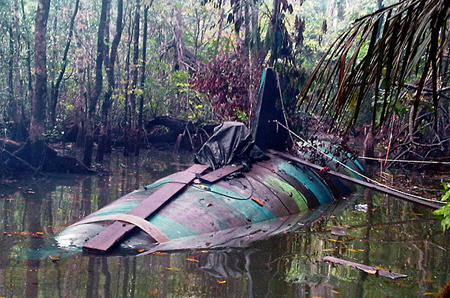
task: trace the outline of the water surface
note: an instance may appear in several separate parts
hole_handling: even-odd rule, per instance
[[[0,297],[381,297],[433,297],[450,280],[449,233],[443,234],[439,224],[428,209],[369,191],[361,191],[343,205],[329,207],[336,209],[331,217],[327,212],[323,218],[309,225],[296,227],[296,231],[279,235],[268,240],[253,243],[248,248],[152,254],[138,257],[115,256],[111,257],[69,253],[65,251],[52,252],[41,258],[35,257],[57,232],[117,198],[173,172],[185,169],[191,161],[191,157],[147,151],[138,158],[132,157],[126,159],[118,152],[103,164],[104,174],[91,176],[61,175],[23,181],[6,181],[0,193]],[[327,255],[408,275],[408,278],[393,280],[360,271],[347,266],[330,264],[322,260]]]

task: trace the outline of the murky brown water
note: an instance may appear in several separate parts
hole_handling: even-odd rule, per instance
[[[247,249],[159,254],[137,257],[107,257],[42,251],[42,245],[49,242],[52,235],[115,199],[170,173],[183,169],[190,157],[179,158],[172,155],[149,151],[138,158],[123,158],[117,153],[103,165],[112,174],[100,176],[55,176],[29,181],[10,181],[4,186],[0,200],[0,297],[377,297],[433,297],[450,279],[450,233],[443,234],[438,223],[427,209],[368,191],[362,192],[330,217],[293,232],[253,244]],[[369,274],[343,265],[333,265],[321,260],[326,256],[332,256],[346,260],[387,269],[397,273],[408,274],[407,278],[394,280]],[[335,226],[344,226],[344,235],[334,235]],[[47,257],[35,259],[39,252]]]

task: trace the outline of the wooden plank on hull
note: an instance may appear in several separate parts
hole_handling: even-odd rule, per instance
[[[140,204],[129,211],[128,214],[144,218],[148,217],[179,192],[188,184],[194,180],[198,174],[202,173],[209,167],[204,165],[195,164],[187,170],[174,175],[171,181],[163,186],[147,198],[143,200]],[[83,250],[98,253],[104,253],[117,243],[129,232],[136,226],[132,224],[116,221],[93,238],[87,241],[83,247]]]
[[[213,183],[233,173],[238,171],[244,167],[243,165],[226,165],[226,166],[211,172],[200,177],[201,180],[211,183]]]

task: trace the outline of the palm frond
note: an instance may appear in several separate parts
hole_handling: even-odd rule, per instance
[[[330,127],[348,127],[355,123],[361,111],[363,101],[371,97],[373,110],[372,121],[381,125],[391,112],[391,106],[401,98],[405,84],[411,80],[416,71],[418,76],[417,89],[412,105],[417,110],[424,88],[431,84],[434,110],[437,111],[439,93],[437,92],[442,58],[447,50],[447,41],[449,36],[448,25],[450,14],[450,0],[404,0],[355,21],[354,25],[332,44],[330,48],[311,74],[296,102],[296,107],[316,114],[320,114]]]

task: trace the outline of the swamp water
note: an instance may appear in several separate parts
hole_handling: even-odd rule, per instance
[[[54,176],[28,181],[7,181],[0,193],[0,297],[259,297],[434,297],[450,279],[450,233],[443,234],[440,226],[429,210],[391,197],[365,190],[338,206],[330,206],[335,211],[310,225],[296,227],[296,231],[279,235],[264,241],[255,242],[245,249],[238,249],[160,253],[136,257],[113,256],[109,257],[57,251],[39,259],[32,256],[52,235],[117,198],[176,171],[185,169],[191,160],[191,155],[183,157],[148,150],[138,158],[123,158],[119,152],[112,155],[102,166],[110,175],[79,176],[73,175]],[[408,277],[394,280],[354,269],[344,265],[332,264],[322,261],[327,255],[408,275]]]

